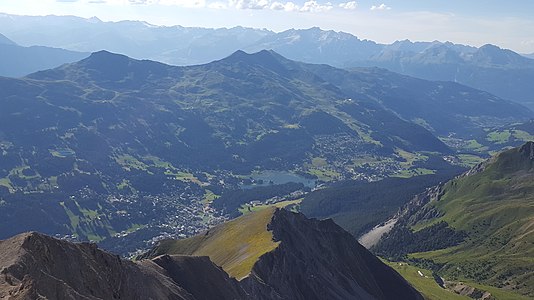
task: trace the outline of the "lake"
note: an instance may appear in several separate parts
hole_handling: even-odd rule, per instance
[[[261,186],[267,186],[271,184],[271,182],[276,185],[283,184],[291,182],[296,183],[301,183],[310,188],[314,188],[316,184],[316,180],[312,179],[309,179],[291,172],[285,171],[275,171],[269,170],[250,174],[245,178],[251,178],[257,181],[263,180],[263,184],[250,184],[242,185],[241,187],[246,189]]]

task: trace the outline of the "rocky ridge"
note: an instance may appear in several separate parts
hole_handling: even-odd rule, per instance
[[[400,275],[384,264],[362,246],[349,234],[331,220],[323,220],[307,219],[304,215],[293,213],[283,209],[272,209],[272,219],[264,230],[271,231],[273,239],[277,244],[274,248],[259,257],[248,274],[239,281],[251,298],[259,299],[422,299],[419,293],[406,282]],[[234,225],[229,230],[224,223],[205,234],[202,241],[194,238],[178,241],[165,241],[145,256],[149,258],[165,254],[207,253],[202,250],[215,246],[205,241],[216,241],[208,235],[225,235],[234,230]],[[218,259],[226,261],[215,253],[211,257],[217,265]],[[254,228],[253,224],[247,222],[239,225],[248,228]],[[246,260],[248,253],[244,249],[241,256]],[[231,265],[226,268],[232,270]]]

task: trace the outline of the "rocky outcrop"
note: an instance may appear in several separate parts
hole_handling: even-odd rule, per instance
[[[396,217],[400,223],[396,224],[397,226],[402,225],[412,225],[422,220],[429,220],[440,216],[440,212],[435,209],[434,207],[425,205],[434,201],[438,201],[443,194],[443,185],[439,185],[434,187],[429,188],[424,192],[420,194],[415,196],[410,202],[403,207],[401,209]]]
[[[147,299],[195,299],[186,291],[177,285],[173,281],[154,270],[97,249],[96,245],[87,243],[75,244],[59,240],[36,233],[26,233],[4,241],[0,242],[0,298],[5,299]]]
[[[197,300],[213,300],[211,299],[225,300],[246,299],[247,295],[236,279],[229,277],[223,269],[217,266],[207,257],[189,256],[163,255],[151,260],[140,261],[143,263],[156,264],[164,270],[158,270],[167,276],[194,296]]]
[[[534,142],[528,142],[522,146],[519,150],[519,152],[529,159],[532,160],[534,160]]]
[[[418,292],[413,288],[396,272],[384,264],[356,241],[352,235],[345,231],[331,220],[320,221],[313,219],[307,219],[304,215],[292,213],[285,210],[277,210],[269,226],[273,233],[275,240],[280,242],[279,246],[273,251],[262,256],[255,265],[250,276],[243,280],[251,295],[264,294],[266,285],[272,290],[271,294],[283,299],[422,299]]]
[[[465,284],[460,282],[445,281],[445,288],[446,288],[457,294],[468,297],[472,299],[481,300],[495,300],[495,297],[491,296],[493,295],[487,291],[482,290]]]

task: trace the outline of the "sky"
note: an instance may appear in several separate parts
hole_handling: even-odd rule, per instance
[[[390,43],[396,40],[429,41],[437,40],[479,46],[490,43],[522,53],[534,53],[534,0],[398,0],[254,0],[0,0],[0,12],[21,15],[73,15],[88,18],[95,16],[104,21],[136,20],[145,21],[152,24],[169,26],[174,25],[202,27],[230,27],[239,26],[269,29],[275,31],[281,31],[293,28],[306,28],[318,26],[326,30],[344,31],[355,35],[362,39],[367,39],[382,43]]]

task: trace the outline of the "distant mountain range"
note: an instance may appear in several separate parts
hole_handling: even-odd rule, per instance
[[[128,261],[100,250],[93,244],[73,244],[36,233],[26,233],[0,242],[0,267],[2,271],[0,282],[0,296],[18,299],[69,299],[73,298],[94,299],[229,299],[343,299],[384,300],[388,299],[415,300],[424,298],[397,273],[357,243],[353,237],[331,221],[308,220],[301,215],[282,210],[268,209],[242,217],[214,228],[206,233],[187,240],[165,242],[152,251],[149,259]]]
[[[426,265],[445,278],[490,284],[502,288],[519,292],[528,297],[534,297],[534,264],[531,259],[534,254],[532,244],[534,240],[533,228],[534,212],[533,202],[534,184],[534,142],[531,141],[520,147],[505,151],[482,163],[463,175],[443,184],[436,186],[417,196],[394,216],[391,222],[394,226],[373,249],[382,256],[397,259],[402,258]]]
[[[347,67],[354,66],[353,62],[366,60],[382,50],[386,46],[367,40],[361,40],[350,34],[342,32],[328,31],[324,31],[317,27],[307,29],[292,29],[278,33],[273,33],[263,38],[252,44],[244,45],[243,49],[250,52],[255,52],[263,50],[273,50],[290,59],[304,62],[320,64],[327,64],[337,67]]]
[[[86,19],[70,16],[59,16],[31,17],[0,14],[0,26],[2,33],[20,45],[27,46],[37,45],[62,48],[73,51],[86,52],[94,52],[102,50],[123,54],[139,59],[149,59],[175,65],[190,65],[211,62],[225,57],[247,45],[257,42],[266,36],[275,33],[265,30],[260,30],[238,27],[229,29],[189,28],[180,26],[166,27],[154,26],[148,23],[136,21],[104,22],[96,18]]]
[[[354,65],[362,65],[383,67],[395,72],[432,80],[455,81],[479,89],[484,90],[504,98],[514,100],[532,108],[534,102],[532,97],[534,89],[529,83],[534,77],[534,60],[527,58],[509,50],[501,49],[492,45],[486,45],[477,49],[453,47],[455,45],[438,43],[429,45],[423,50],[418,52],[407,50],[392,50],[387,47],[378,54],[369,58],[367,61],[355,62]]]
[[[488,45],[478,48],[446,42],[421,42],[399,41],[389,45],[379,44],[366,40],[361,40],[354,36],[343,32],[325,31],[318,28],[299,30],[292,29],[278,33],[269,31],[238,27],[229,29],[188,28],[179,26],[169,27],[155,26],[138,21],[103,22],[96,18],[86,19],[74,17],[59,17],[55,16],[37,17],[16,16],[3,14],[0,17],[1,32],[21,45],[29,46],[36,45],[61,48],[82,52],[91,52],[106,50],[127,55],[139,59],[149,59],[176,65],[189,65],[206,63],[225,57],[238,50],[253,52],[264,50],[273,50],[290,59],[305,62],[327,64],[337,67],[346,68],[361,66],[374,66],[387,68],[395,72],[430,80],[453,81],[492,93],[498,96],[534,107],[534,88],[531,83],[534,76],[534,61],[511,51]]]

